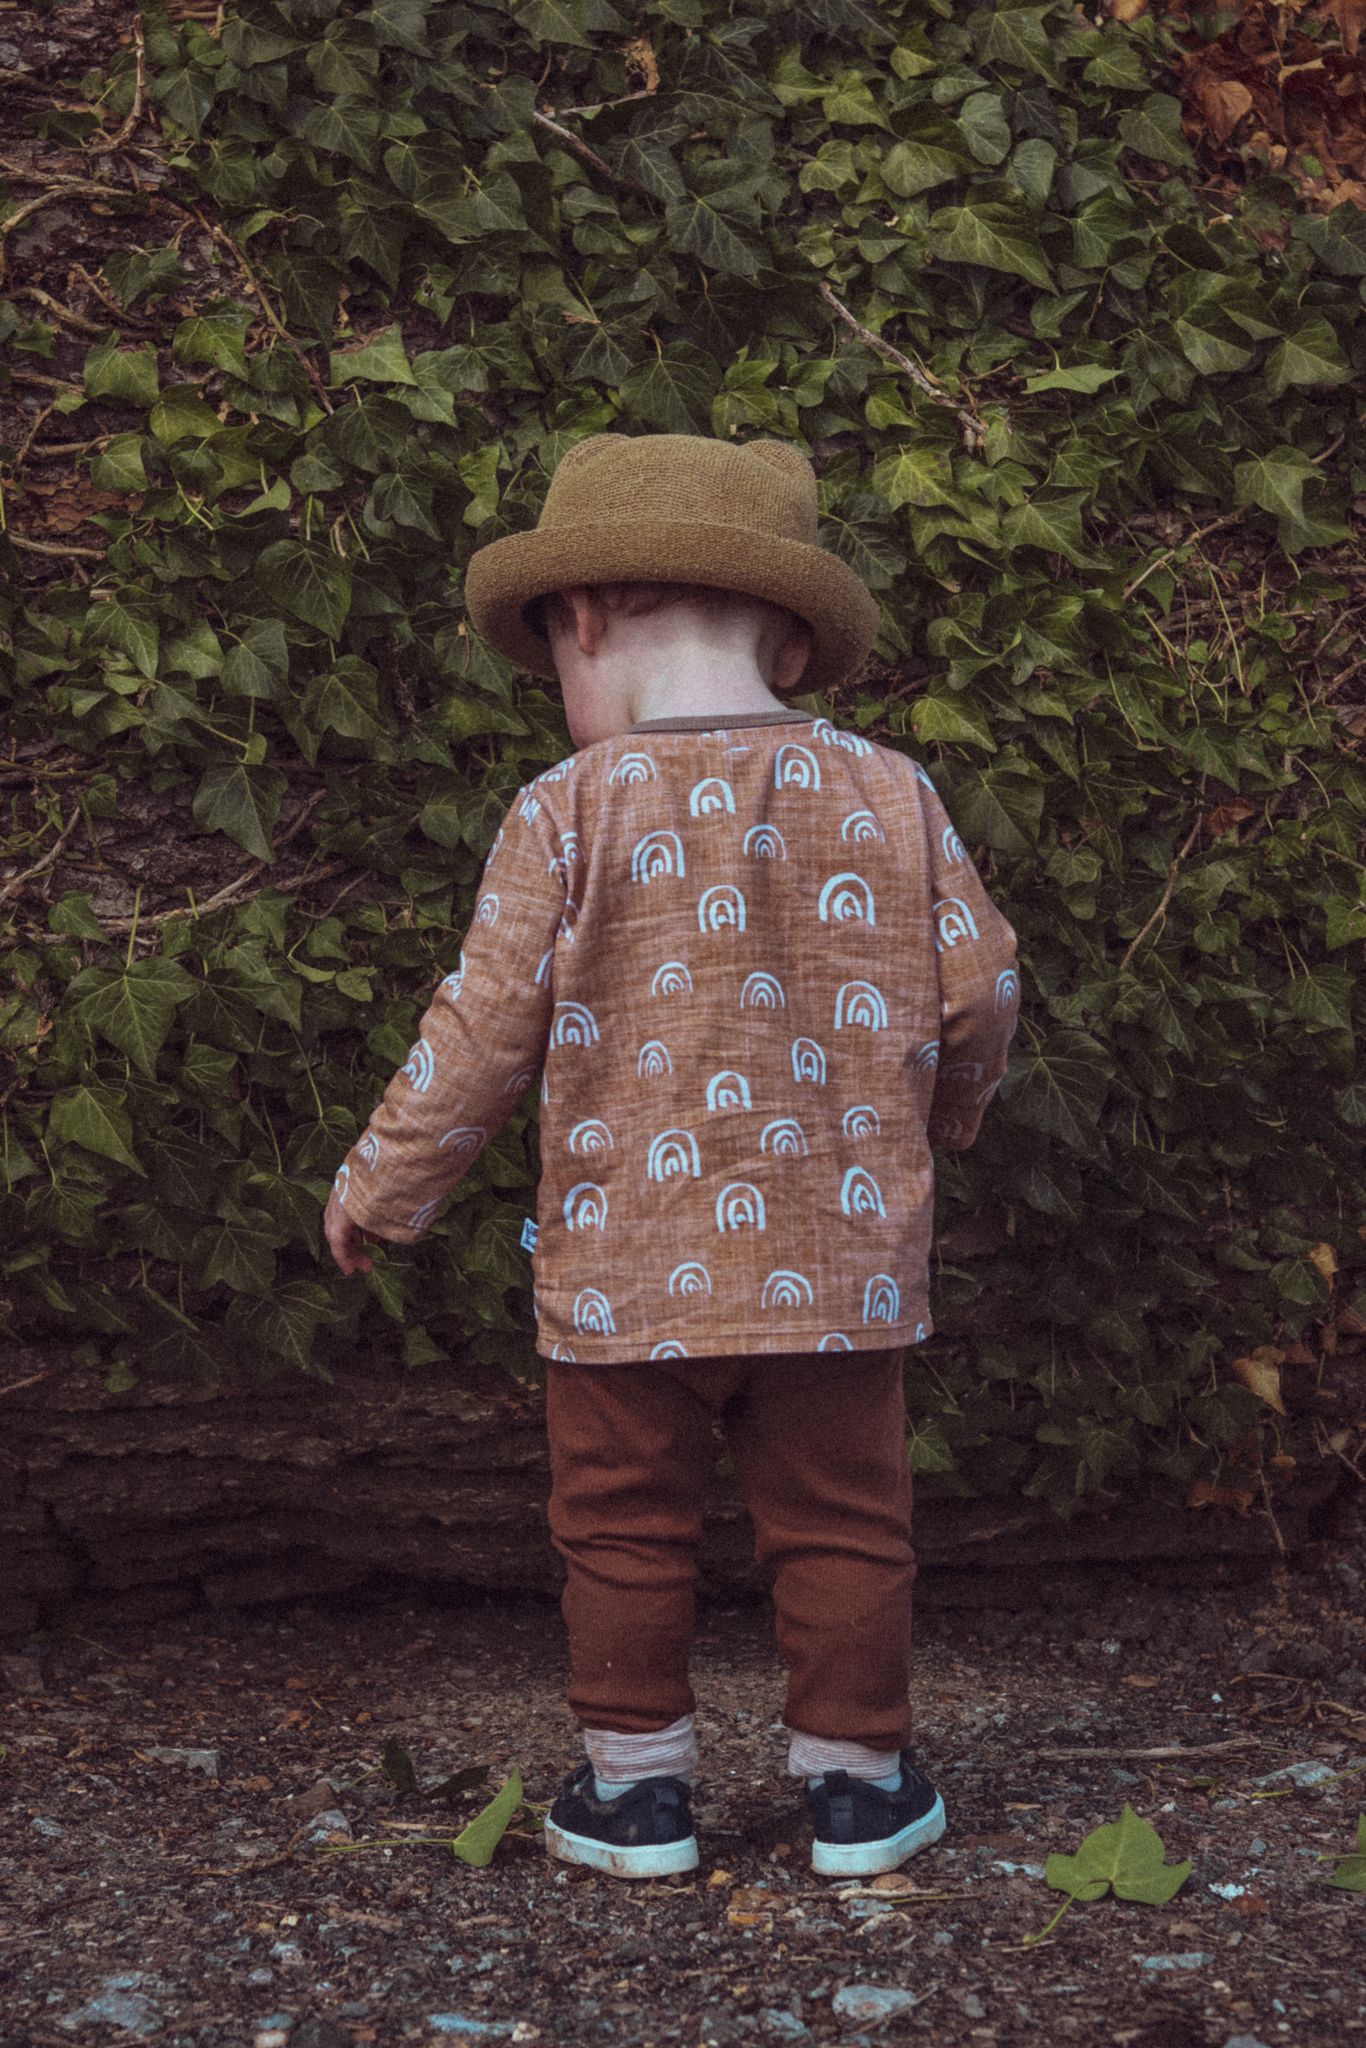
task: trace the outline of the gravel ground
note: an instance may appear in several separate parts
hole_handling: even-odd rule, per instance
[[[0,1782],[8,1796],[0,1874],[0,2048],[149,2041],[161,2048],[321,2048],[460,2041],[623,2044],[931,2041],[966,2048],[1049,2039],[1142,2048],[1326,2048],[1366,2036],[1366,1896],[1330,1886],[1318,1852],[1349,1853],[1366,1799],[1366,1697],[1361,1548],[1354,1544],[1254,1587],[1180,1594],[1118,1580],[1083,1612],[923,1612],[918,1627],[919,1758],[945,1794],[949,1833],[896,1877],[858,1886],[816,1878],[777,1720],[782,1690],[766,1603],[704,1608],[694,1668],[704,1760],[696,1795],[702,1867],[690,1878],[632,1885],[548,1862],[536,1823],[579,1748],[561,1693],[566,1651],[557,1607],[548,1600],[428,1600],[407,1592],[69,1632],[7,1646]],[[1126,1800],[1193,1871],[1170,1904],[1074,1903],[1044,1943],[1025,1945],[1062,1903],[1044,1880],[1043,1861],[1119,1815]],[[454,1834],[517,1766],[528,1803],[484,1870],[414,1836]],[[454,1770],[488,1766],[483,1790],[432,1789]],[[414,1764],[420,1789],[403,1793],[393,1780],[395,1744]]]

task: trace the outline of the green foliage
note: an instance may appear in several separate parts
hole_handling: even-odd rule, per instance
[[[1366,1893],[1366,1812],[1358,1816],[1356,1839],[1356,1852],[1339,1859],[1327,1883],[1337,1888]]]
[[[1044,1939],[1073,1901],[1096,1901],[1112,1890],[1116,1898],[1153,1904],[1168,1904],[1185,1883],[1193,1866],[1189,1860],[1173,1865],[1165,1864],[1165,1845],[1155,1829],[1135,1813],[1126,1800],[1119,1821],[1100,1825],[1085,1838],[1074,1854],[1050,1854],[1044,1873],[1050,1887],[1068,1894],[1063,1905],[1045,1929],[1025,1939],[1027,1943]]]
[[[363,1282],[340,1280],[320,1243],[318,1207],[470,920],[481,862],[517,785],[572,749],[555,691],[514,674],[461,623],[461,574],[476,545],[532,524],[558,456],[600,428],[788,437],[817,457],[824,538],[880,593],[882,674],[835,702],[797,698],[923,759],[1021,940],[1025,1008],[1013,1062],[973,1152],[940,1161],[940,1230],[988,1219],[998,1243],[933,1273],[944,1336],[911,1354],[916,1468],[931,1491],[1021,1490],[1057,1506],[1140,1487],[1177,1497],[1241,1459],[1307,1441],[1219,1368],[1362,1301],[1359,1188],[1363,765],[1328,691],[1351,497],[1366,488],[1351,390],[1366,369],[1361,214],[1297,219],[1291,182],[1263,175],[1216,216],[1189,171],[1160,19],[1094,24],[1065,3],[953,10],[940,0],[651,0],[628,17],[607,0],[242,1],[221,29],[147,14],[148,87],[169,146],[167,195],[215,224],[214,269],[193,278],[191,240],[153,246],[160,210],[128,224],[103,280],[132,321],[84,347],[63,400],[85,436],[108,552],[84,577],[62,564],[6,615],[8,729],[75,762],[43,788],[13,856],[28,867],[75,810],[91,850],[102,820],[170,814],[220,859],[208,892],[137,922],[96,913],[91,885],[11,898],[10,985],[0,997],[0,1327],[86,1347],[115,1372],[330,1372],[330,1361],[461,1356],[533,1369],[529,1261],[519,1242],[537,1176],[531,1093],[418,1248],[383,1248]],[[1197,532],[1232,512],[1238,550],[1216,571]],[[36,346],[28,310],[0,307],[8,354]],[[344,893],[306,897],[305,852]],[[658,89],[629,50],[647,36]]]

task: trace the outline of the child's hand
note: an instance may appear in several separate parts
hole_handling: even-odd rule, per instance
[[[336,1263],[344,1275],[373,1271],[374,1261],[363,1249],[368,1235],[344,1210],[335,1189],[329,1197],[323,1220],[325,1237]]]

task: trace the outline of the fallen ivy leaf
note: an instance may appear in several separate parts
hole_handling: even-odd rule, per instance
[[[1337,1862],[1337,1866],[1327,1882],[1334,1887],[1366,1893],[1366,1811],[1358,1816],[1356,1853],[1348,1855]]]
[[[1099,1825],[1083,1841],[1075,1855],[1053,1854],[1046,1860],[1045,1873],[1048,1886],[1068,1893],[1063,1905],[1045,1929],[1025,1938],[1027,1944],[1043,1940],[1075,1900],[1095,1901],[1112,1888],[1117,1897],[1152,1904],[1167,1904],[1185,1883],[1193,1867],[1189,1860],[1171,1866],[1164,1863],[1165,1847],[1157,1831],[1125,1802],[1119,1821]]]

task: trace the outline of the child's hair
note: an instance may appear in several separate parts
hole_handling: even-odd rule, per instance
[[[766,601],[745,593],[716,586],[659,581],[621,581],[587,585],[609,611],[616,611],[633,618],[682,603],[697,604],[709,612],[724,613],[751,607],[765,607]],[[528,603],[523,613],[528,626],[545,636],[552,620],[565,627],[572,623],[572,609],[561,592],[553,591]],[[788,613],[794,624],[806,625],[795,613]]]

